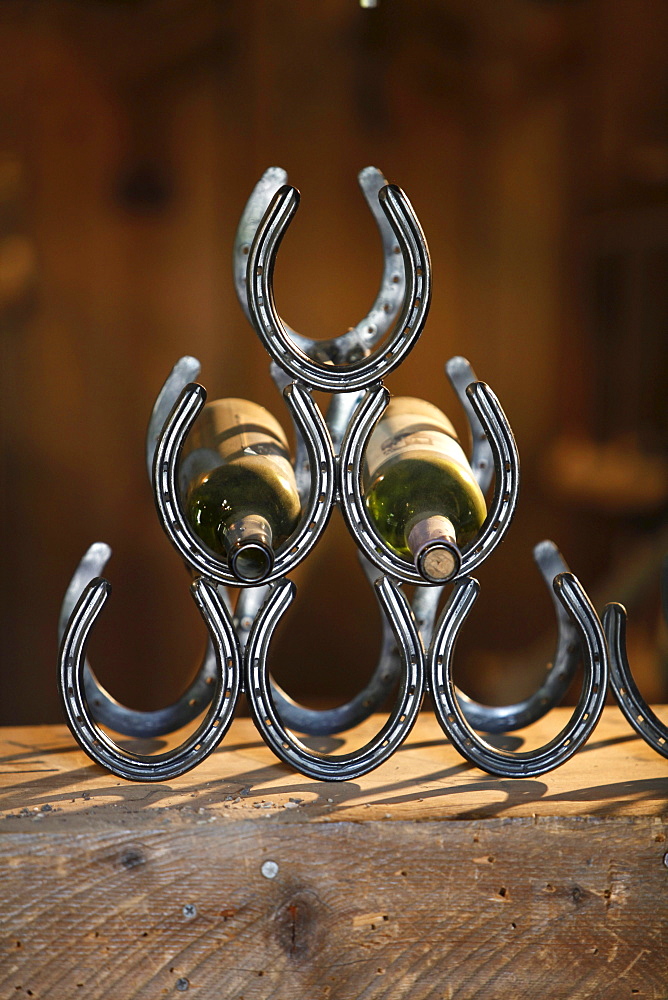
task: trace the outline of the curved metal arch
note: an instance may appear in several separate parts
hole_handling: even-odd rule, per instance
[[[302,336],[284,322],[285,330],[300,350],[313,360],[347,364],[363,356],[386,335],[403,301],[405,289],[405,272],[403,259],[393,230],[379,203],[379,191],[388,184],[381,171],[370,165],[358,173],[358,182],[375,222],[381,239],[383,251],[383,270],[381,282],[375,301],[366,316],[345,333],[327,340],[316,340]],[[235,240],[233,256],[234,281],[238,299],[247,319],[251,322],[247,291],[247,271],[248,257],[254,238],[273,197],[287,182],[287,172],[279,167],[269,167],[251,193],[239,223]]]
[[[456,694],[463,713],[471,728],[490,734],[507,732],[526,727],[541,718],[560,702],[565,695],[575,674],[581,658],[580,640],[577,629],[553,587],[555,577],[571,572],[555,543],[546,539],[534,547],[533,554],[542,577],[549,590],[557,621],[557,640],[553,661],[548,666],[544,682],[532,695],[520,702],[504,706],[489,706],[476,702],[457,689]],[[427,647],[430,640],[423,634],[423,641]]]
[[[597,724],[605,702],[608,672],[606,642],[599,619],[584,590],[572,573],[562,573],[556,577],[553,584],[557,597],[577,628],[583,650],[584,678],[580,697],[569,722],[555,737],[542,747],[530,751],[512,752],[497,749],[484,740],[467,722],[457,698],[452,677],[452,659],[458,634],[479,592],[479,582],[472,578],[458,580],[439,620],[427,657],[433,703],[440,725],[462,756],[486,772],[501,777],[528,777],[540,775],[564,763],[584,744]]]
[[[168,418],[182,391],[189,383],[194,382],[199,376],[201,369],[200,360],[187,355],[180,358],[173,367],[163,385],[153,406],[147,430],[146,443],[146,460],[149,480],[152,484],[155,453],[159,439]]]
[[[431,294],[431,265],[426,241],[411,205],[403,192],[395,185],[386,185],[379,194],[380,203],[394,232],[404,260],[406,284],[402,308],[387,342],[369,356],[344,364],[312,360],[292,339],[275,306],[273,290],[273,272],[279,245],[299,205],[299,192],[294,188],[284,185],[275,195],[258,229],[248,256],[247,275],[248,306],[251,321],[265,348],[276,364],[296,379],[315,389],[328,392],[350,392],[365,388],[393,371],[403,360],[419,338],[427,316]]]
[[[241,677],[241,654],[229,614],[216,589],[209,581],[199,578],[191,585],[191,593],[206,624],[216,657],[215,684],[210,706],[201,724],[180,746],[156,755],[145,755],[121,748],[99,727],[89,706],[84,684],[85,650],[90,633],[110,593],[111,587],[106,579],[97,578],[86,586],[78,601],[65,629],[59,655],[59,689],[67,723],[75,739],[89,757],[121,778],[142,781],[164,781],[179,776],[198,764],[217,747],[231,723],[239,693]]]
[[[203,712],[212,699],[217,667],[214,645],[209,640],[206,653],[196,677],[176,701],[163,708],[150,711],[141,711],[129,708],[119,703],[103,686],[97,678],[87,657],[84,663],[82,683],[86,700],[93,718],[96,722],[124,735],[140,738],[153,738],[173,732],[190,722]],[[97,577],[101,577],[111,555],[111,547],[98,541],[89,547],[74,573],[62,602],[58,630],[59,644],[62,640],[79,598],[87,585]],[[227,606],[227,595],[219,592],[221,598]]]
[[[632,728],[658,753],[668,759],[668,725],[660,720],[647,703],[637,686],[628,660],[626,643],[627,613],[623,605],[616,603],[609,603],[604,609],[603,624],[609,646],[610,660],[610,684],[620,709]],[[662,580],[662,592],[664,617],[668,623],[668,559],[663,563]]]
[[[467,394],[467,388],[478,380],[468,360],[461,356],[455,356],[445,363],[445,372],[464,410],[469,428],[470,442],[470,453],[469,464],[483,494],[487,494],[494,475],[494,458],[487,434]]]
[[[164,427],[156,448],[153,469],[153,488],[156,507],[162,527],[174,547],[194,571],[219,584],[238,587],[257,586],[257,582],[252,583],[237,579],[222,560],[204,546],[187,521],[178,498],[178,464],[183,444],[206,399],[206,389],[197,383],[191,383],[183,389]],[[272,571],[259,582],[266,585],[288,574],[303,560],[317,542],[331,515],[335,485],[334,458],[328,431],[317,406],[304,386],[294,383],[284,389],[286,403],[303,436],[310,461],[311,483],[309,498],[298,527],[277,552]]]
[[[414,566],[391,551],[376,532],[368,515],[362,492],[362,472],[365,450],[374,427],[389,403],[389,392],[383,385],[377,385],[367,391],[355,414],[342,444],[338,462],[339,476],[339,496],[342,513],[349,529],[366,557],[385,574],[400,581],[421,586],[441,586],[421,576]],[[453,580],[466,576],[481,564],[504,538],[516,509],[519,492],[519,456],[514,438],[506,417],[493,391],[484,382],[476,382],[465,389],[472,409],[486,435],[493,459],[495,478],[494,496],[485,521],[478,536],[462,550],[461,566]]]
[[[255,724],[263,738],[278,757],[304,775],[321,780],[352,780],[374,769],[386,760],[404,740],[412,728],[421,704],[424,687],[424,651],[407,601],[396,584],[386,578],[382,578],[375,583],[377,597],[382,611],[391,622],[396,642],[400,648],[403,667],[397,699],[388,720],[376,736],[363,747],[347,754],[329,756],[312,751],[287,729],[276,708],[269,683],[267,661],[270,643],[276,626],[294,598],[295,586],[291,581],[284,580],[273,586],[266,602],[255,619],[245,651],[246,694]]]

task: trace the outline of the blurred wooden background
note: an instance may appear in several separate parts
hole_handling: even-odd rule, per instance
[[[382,0],[376,10],[361,10],[356,1],[167,0],[74,2],[5,0],[0,9],[0,275],[3,462],[1,723],[60,721],[55,678],[57,612],[70,575],[89,543],[104,539],[115,551],[107,573],[115,588],[90,650],[97,673],[119,699],[136,707],[154,707],[175,698],[195,668],[205,639],[182,566],[157,525],[144,467],[144,433],[152,403],[173,362],[186,352],[200,358],[209,395],[255,398],[287,422],[259,346],[236,301],[230,270],[235,227],[251,187],[268,165],[282,165],[302,192],[302,206],[280,252],[276,278],[278,307],[289,323],[308,335],[333,336],[357,322],[375,295],[381,264],[375,231],[356,184],[356,172],[371,162],[407,191],[428,237],[434,266],[434,300],[423,341],[389,383],[392,391],[430,398],[463,424],[441,370],[447,357],[463,353],[498,393],[516,434],[524,467],[519,513],[506,543],[480,572],[483,593],[458,650],[459,678],[470,694],[498,703],[526,694],[538,681],[550,652],[553,610],[531,561],[532,545],[552,537],[597,603],[622,599],[632,612],[631,654],[646,696],[666,696],[665,633],[658,613],[659,561],[668,548],[666,527],[668,192],[668,8],[663,0]],[[275,672],[293,694],[314,700],[353,692],[377,656],[378,614],[337,516],[317,551],[298,572],[299,596],[275,651]]]

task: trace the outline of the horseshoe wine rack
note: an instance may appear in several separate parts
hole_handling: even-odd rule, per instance
[[[60,620],[59,687],[67,723],[78,743],[92,759],[122,778],[143,781],[168,781],[195,766],[219,745],[231,723],[240,693],[245,692],[257,730],[277,757],[304,775],[320,780],[349,780],[380,766],[401,744],[413,726],[426,692],[430,693],[441,728],[463,756],[488,773],[510,778],[542,774],[569,759],[591,734],[603,709],[608,679],[608,651],[601,623],[585,592],[552,542],[540,542],[533,554],[554,603],[557,628],[556,651],[540,689],[521,703],[494,708],[473,701],[453,685],[452,662],[456,640],[480,588],[472,574],[506,536],[518,503],[519,458],[512,430],[493,391],[477,378],[464,357],[451,358],[444,370],[465,412],[471,438],[470,468],[484,494],[494,488],[487,516],[476,538],[462,549],[449,597],[438,615],[439,600],[444,589],[394,553],[379,536],[369,518],[362,493],[362,465],[368,440],[390,399],[382,380],[404,360],[424,330],[431,298],[431,262],[423,232],[407,197],[371,166],[360,173],[359,184],[375,220],[383,246],[383,269],[379,292],[367,315],[351,330],[324,342],[296,332],[283,321],[274,302],[273,275],[278,248],[299,205],[299,194],[279,167],[267,170],[252,193],[241,218],[234,247],[234,277],[239,302],[271,359],[271,374],[282,394],[296,433],[295,475],[302,513],[292,535],[277,550],[274,564],[261,584],[239,581],[224,559],[205,547],[183,513],[180,459],[183,445],[206,399],[195,357],[180,358],[155,402],[147,434],[147,464],[160,526],[191,572],[191,593],[208,630],[208,645],[197,676],[180,698],[166,709],[144,712],[122,706],[101,686],[86,656],[87,641],[111,590],[102,575],[112,550],[104,543],[93,544],[80,562],[65,595]],[[335,504],[339,506],[381,610],[382,634],[378,663],[365,688],[343,706],[317,711],[295,703],[271,677],[269,661],[274,631],[288,612],[296,590],[288,575],[308,556],[325,530]],[[563,698],[581,659],[583,666],[582,692],[568,724],[545,746],[524,753],[496,749],[483,735],[518,729],[539,719]],[[298,735],[330,735],[357,726],[393,696],[394,702],[386,721],[366,746],[339,756],[312,751]],[[198,719],[198,726],[180,745],[159,754],[140,754],[115,743],[108,731],[143,739],[173,733]],[[331,394],[325,417],[311,395],[314,390]],[[234,612],[227,588],[240,588]],[[403,585],[415,588],[410,603]]]

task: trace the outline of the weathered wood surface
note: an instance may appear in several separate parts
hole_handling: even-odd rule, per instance
[[[356,782],[329,785],[302,778],[275,761],[246,719],[236,722],[220,750],[191,774],[164,785],[139,785],[114,779],[84,757],[63,726],[3,729],[0,747],[1,911],[0,996],[104,1000],[189,994],[202,1000],[321,1000],[557,998],[667,998],[668,994],[668,765],[631,732],[616,709],[610,707],[587,747],[555,773],[533,780],[495,780],[462,762],[429,715],[423,716],[401,752],[374,773]],[[535,744],[557,729],[565,715],[558,714],[523,734]]]

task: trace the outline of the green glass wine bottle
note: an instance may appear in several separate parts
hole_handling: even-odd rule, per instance
[[[379,535],[395,553],[413,563],[422,577],[431,582],[444,582],[456,575],[462,562],[460,548],[476,536],[486,517],[485,500],[450,421],[438,408],[425,401],[410,397],[397,397],[392,399],[372,434],[367,446],[363,476],[363,487],[368,514]]]
[[[210,550],[227,558],[229,568],[240,581],[260,583],[273,568],[275,550],[294,530],[300,514],[300,502],[286,438],[280,423],[264,408],[246,400],[231,398],[214,401],[206,405],[187,440],[179,473],[180,489],[185,501],[186,514],[193,529]]]

